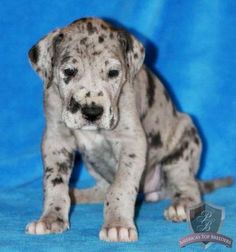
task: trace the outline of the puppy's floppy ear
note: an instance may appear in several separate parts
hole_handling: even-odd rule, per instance
[[[52,82],[53,76],[53,68],[55,60],[55,56],[57,45],[62,41],[64,37],[63,33],[61,33],[59,29],[50,33],[42,39],[29,50],[28,55],[31,64],[34,69],[39,75],[43,80],[45,83],[46,88],[49,88]]]
[[[131,78],[133,78],[137,73],[140,69],[144,61],[145,55],[145,50],[141,42],[138,41],[135,37],[124,30],[119,30],[118,33],[118,40],[120,41],[121,47],[123,51],[128,69],[130,70],[129,73]]]

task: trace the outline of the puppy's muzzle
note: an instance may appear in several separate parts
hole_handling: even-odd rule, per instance
[[[67,109],[73,114],[75,114],[81,107],[81,105],[75,100],[73,96],[72,96],[68,105]]]
[[[95,103],[90,104],[92,105],[85,105],[81,107],[81,112],[83,117],[88,121],[92,122],[96,121],[101,118],[102,115],[104,111],[103,107],[95,104]]]

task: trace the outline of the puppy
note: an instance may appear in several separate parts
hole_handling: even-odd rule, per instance
[[[123,30],[117,29],[102,20],[94,18],[84,18],[74,22],[67,27],[53,31],[33,46],[29,52],[29,58],[33,67],[44,81],[44,107],[46,118],[46,128],[43,136],[42,147],[42,152],[44,167],[44,209],[41,218],[27,225],[27,232],[31,234],[39,234],[60,233],[69,228],[68,216],[71,203],[68,185],[73,166],[75,151],[79,151],[88,170],[97,182],[95,187],[87,189],[70,191],[73,202],[95,202],[104,201],[104,223],[99,234],[100,240],[111,241],[135,241],[138,237],[134,221],[134,208],[137,195],[139,191],[143,191],[146,200],[155,201],[168,197],[172,198],[172,204],[165,211],[164,215],[168,220],[177,221],[182,221],[186,219],[186,208],[201,201],[200,191],[210,191],[218,187],[230,184],[231,178],[222,179],[200,184],[195,178],[199,165],[202,148],[202,143],[197,130],[190,117],[186,114],[177,111],[167,91],[157,77],[143,65],[145,53],[143,45],[132,35]]]

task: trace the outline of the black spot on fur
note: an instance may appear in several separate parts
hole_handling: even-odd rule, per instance
[[[107,27],[103,24],[101,24],[101,28],[104,30],[107,30]]]
[[[61,153],[66,156],[67,155],[70,153],[65,149],[67,148],[63,148],[58,152]]]
[[[148,104],[150,108],[154,103],[155,93],[155,87],[156,89],[155,83],[153,77],[149,71],[147,71],[148,82],[147,91]]]
[[[46,173],[52,173],[53,172],[53,168],[46,167],[45,172]]]
[[[126,53],[133,50],[133,42],[131,37],[128,32],[127,32],[123,30],[121,30],[118,35],[119,40],[121,44],[123,51]]]
[[[64,158],[66,158],[64,162],[60,163],[57,163],[57,164],[59,168],[60,171],[61,169],[62,173],[64,170],[65,174],[70,168],[71,170],[73,162],[74,161],[74,157],[73,153],[68,152],[66,149],[67,148],[62,148],[60,152],[61,153],[66,157]],[[68,168],[65,168],[66,167]]]
[[[58,167],[59,167],[58,172],[61,172],[63,174],[68,174],[68,168],[69,170],[68,163],[66,162],[60,162],[62,163],[57,163]]]
[[[189,144],[188,142],[184,142],[181,147],[176,150],[166,157],[162,159],[161,163],[164,165],[172,164],[176,162],[183,156],[183,152],[188,148]]]
[[[98,41],[99,43],[103,43],[104,42],[104,38],[101,36],[99,36]]]
[[[85,44],[87,40],[87,37],[84,37],[84,38],[80,40],[80,44],[82,45],[86,45]]]
[[[56,178],[51,181],[54,187],[55,186],[59,184],[63,183],[63,179],[61,177],[57,177],[59,178]]]
[[[109,202],[108,203],[107,201],[106,206],[109,206]]]
[[[103,52],[101,51],[95,51],[91,54],[95,56],[95,55],[99,55]]]
[[[184,133],[185,136],[188,136],[192,138],[196,136],[197,134],[197,132],[195,128],[193,127],[189,128],[186,128],[185,132]]]
[[[90,97],[91,95],[90,91],[89,93],[88,91],[85,96],[86,97]]]
[[[98,94],[98,96],[103,96],[103,92],[101,90]]]
[[[60,43],[61,43],[64,38],[64,34],[62,33],[59,34],[55,37],[53,43],[54,41],[54,45]]]
[[[134,153],[133,154],[129,154],[130,159],[131,158],[135,158],[136,156]]]
[[[93,23],[89,22],[87,24],[87,30],[89,34],[93,34],[96,30],[96,28],[91,24]]]
[[[199,140],[196,136],[194,139],[194,142],[197,144],[195,145],[199,145]]]
[[[69,152],[67,152],[67,161],[70,165],[69,168],[72,168],[72,164],[74,159],[74,154]]]
[[[59,222],[63,223],[64,222],[63,219],[58,217],[57,220]]]
[[[199,137],[197,131],[194,127],[190,127],[192,128],[187,128],[184,132],[183,136],[191,137],[190,138],[194,141],[196,145],[199,145],[200,143]]]
[[[134,55],[135,60],[136,59],[138,58],[138,54],[136,52]]]
[[[118,197],[115,199],[119,201],[120,200]]]
[[[150,143],[151,146],[155,148],[159,148],[163,146],[163,141],[162,143],[160,132],[158,132],[155,134],[151,133],[148,135],[148,139]]]
[[[60,211],[62,209],[59,207],[55,207],[56,212],[57,211]]]
[[[36,45],[34,45],[29,51],[28,55],[32,63],[37,64],[38,60],[39,60],[40,51],[38,46]]]
[[[81,107],[80,103],[79,103],[72,97],[71,96],[70,102],[68,108],[69,111],[73,114],[77,112]]]

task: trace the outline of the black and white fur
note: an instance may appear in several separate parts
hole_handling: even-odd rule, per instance
[[[38,234],[59,233],[69,228],[69,221],[68,216],[71,203],[68,185],[73,166],[75,150],[79,150],[85,164],[92,176],[96,178],[97,183],[95,187],[83,190],[72,189],[71,194],[73,202],[93,202],[104,201],[104,224],[101,229],[99,236],[101,240],[112,241],[137,241],[137,232],[134,222],[134,207],[138,191],[144,192],[146,200],[156,201],[169,196],[172,200],[172,205],[163,213],[168,220],[181,221],[186,220],[186,208],[201,201],[200,188],[206,189],[205,184],[199,184],[195,177],[198,170],[202,147],[202,143],[196,128],[188,115],[177,111],[166,90],[158,78],[143,65],[145,51],[141,43],[133,36],[122,30],[114,28],[109,24],[99,19],[91,18],[85,18],[76,21],[62,29],[58,29],[49,34],[32,47],[29,53],[29,57],[33,67],[44,81],[44,106],[46,117],[46,127],[42,144],[42,153],[44,165],[44,209],[40,219],[27,225],[27,232],[31,234]],[[220,180],[215,183],[208,183],[208,191],[218,186],[228,184],[227,180]]]

